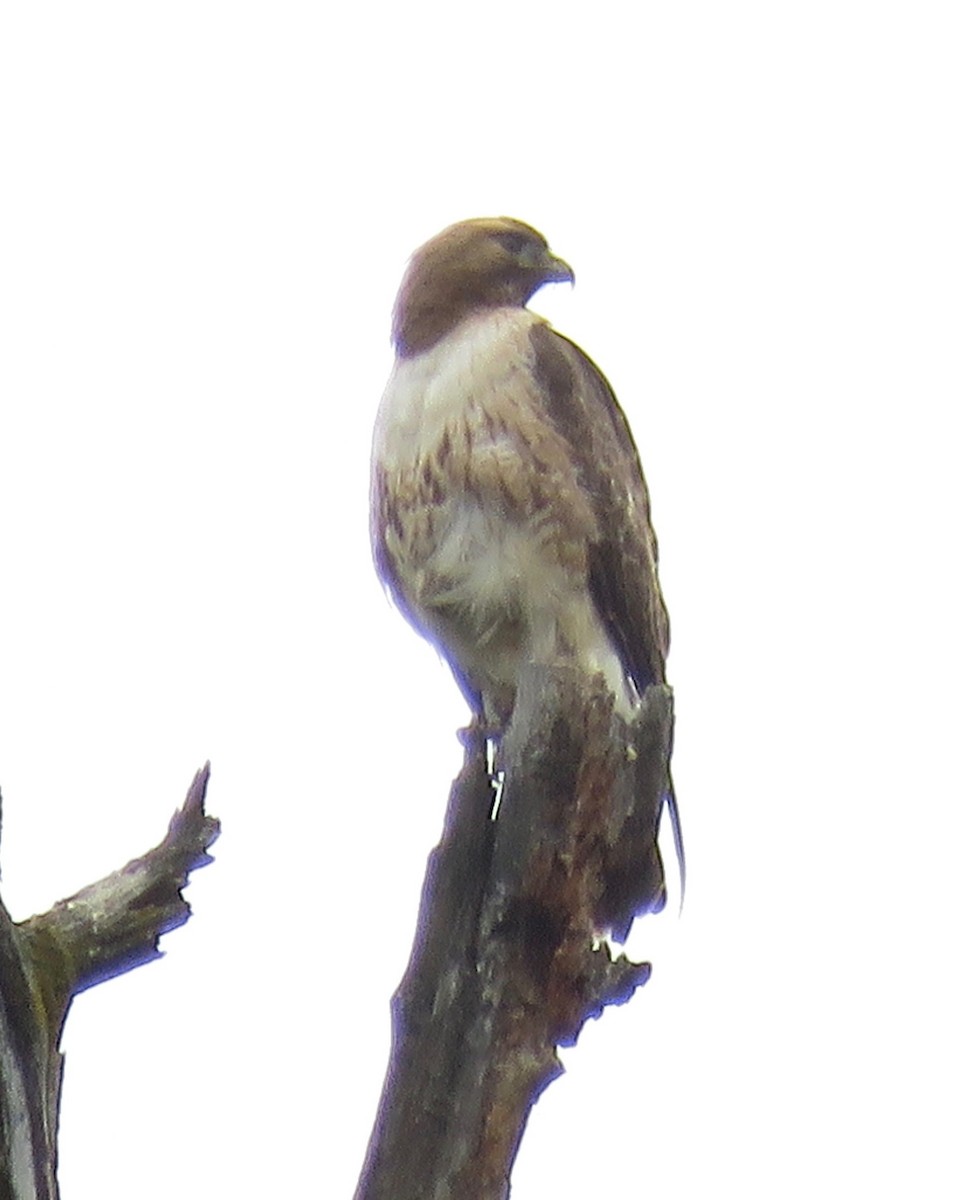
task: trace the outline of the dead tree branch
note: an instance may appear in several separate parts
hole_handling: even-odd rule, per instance
[[[651,967],[613,956],[601,937],[608,930],[622,941],[635,915],[664,907],[664,876],[656,839],[661,808],[670,788],[669,763],[673,719],[670,688],[652,687],[630,727],[616,717],[604,689],[567,668],[532,668],[524,680],[499,754],[506,781],[497,811],[481,737],[467,736],[465,764],[451,791],[442,840],[429,858],[412,958],[392,1004],[393,1044],[384,1089],[355,1200],[505,1200],[510,1171],[531,1106],[545,1086],[562,1072],[556,1047],[574,1042],[585,1020],[626,999],[648,978]]]
[[[204,803],[209,773],[207,764],[195,777],[182,808],[174,814],[164,841],[145,855],[38,916],[16,925],[0,902],[0,1200],[57,1200],[57,1133],[63,1058],[57,1048],[72,997],[90,986],[157,957],[159,936],[187,921],[191,910],[181,894],[191,871],[210,862],[207,851],[218,835],[220,823],[205,814]]]

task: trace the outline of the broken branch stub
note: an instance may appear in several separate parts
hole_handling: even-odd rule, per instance
[[[442,841],[430,856],[412,958],[393,1002],[393,1045],[384,1090],[355,1200],[500,1200],[508,1194],[510,1171],[530,1109],[543,1088],[562,1071],[556,1047],[574,1042],[584,1022],[612,1003],[624,1002],[648,977],[651,967],[611,955],[601,936],[608,928],[623,936],[637,912],[658,910],[665,900],[663,870],[656,844],[658,820],[669,784],[671,693],[666,687],[650,688],[636,720],[629,726],[616,717],[604,686],[568,668],[532,668],[526,673],[497,759],[505,777],[495,820],[492,816],[494,793],[481,737],[468,736],[464,768],[452,788]]]

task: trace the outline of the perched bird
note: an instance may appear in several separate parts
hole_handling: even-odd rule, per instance
[[[376,420],[372,458],[371,527],[376,568],[403,614],[446,658],[468,702],[489,730],[502,730],[511,716],[521,669],[528,663],[568,662],[589,673],[602,673],[620,714],[630,720],[645,687],[663,681],[669,627],[657,575],[657,546],[650,522],[648,493],[631,432],[608,382],[586,354],[525,307],[542,284],[575,280],[569,265],[551,253],[543,236],[523,222],[503,217],[469,220],[450,226],[415,252],[403,279],[393,313],[392,336],[397,357]]]

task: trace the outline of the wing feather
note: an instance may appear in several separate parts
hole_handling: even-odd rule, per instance
[[[647,686],[665,682],[665,663],[669,642],[669,621],[657,575],[658,548],[650,517],[649,497],[636,445],[624,414],[606,377],[578,346],[543,323],[533,327],[530,335],[535,357],[535,371],[550,420],[566,440],[586,492],[591,496],[599,535],[588,551],[588,586],[592,599],[624,666],[640,694]],[[684,897],[686,865],[679,809],[672,783],[665,797]]]
[[[626,671],[640,693],[651,684],[663,682],[669,635],[667,614],[657,576],[657,542],[651,525],[649,498],[636,447],[626,419],[605,376],[578,346],[543,323],[534,326],[530,336],[535,358],[535,372],[542,389],[547,415],[568,445],[585,490],[594,506],[599,535],[588,550],[588,587],[595,606],[621,658]]]

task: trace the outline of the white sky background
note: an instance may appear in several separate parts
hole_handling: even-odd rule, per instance
[[[366,505],[370,426],[389,366],[388,313],[408,253],[447,222],[505,212],[537,225],[576,270],[577,288],[547,288],[533,303],[602,364],[630,416],[650,483],[674,636],[670,668],[679,715],[675,765],[691,871],[685,912],[639,924],[630,947],[655,962],[653,981],[628,1005],[589,1025],[531,1119],[515,1173],[514,1200],[595,1195],[629,1171],[622,1192],[643,1197],[962,1196],[963,1043],[962,454],[964,277],[963,15],[958,4],[611,4],[590,18],[584,5],[375,6],[332,17],[322,5],[190,3],[5,5],[0,20],[0,754],[3,897],[16,918],[41,910],[156,844],[198,765],[213,760],[209,807],[225,823],[214,864],[193,877],[190,924],[164,939],[165,959],[82,995],[68,1018],[61,1147],[64,1200],[353,1193],[389,1051],[389,999],[408,957],[425,857],[438,836],[465,711],[447,672],[386,603],[369,564]]]

